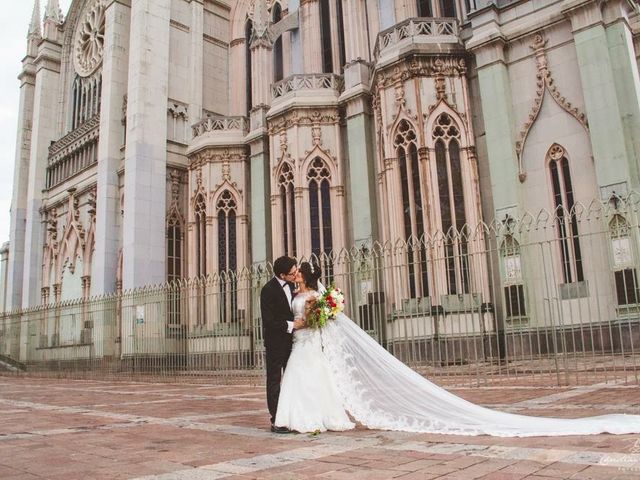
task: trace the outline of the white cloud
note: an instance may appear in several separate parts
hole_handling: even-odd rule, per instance
[[[10,215],[9,211],[13,186],[13,174],[20,90],[17,78],[22,66],[21,62],[26,52],[26,38],[33,10],[33,0],[22,0],[18,2],[4,2],[3,13],[0,17],[0,63],[3,67],[0,71],[0,245],[9,239]],[[72,0],[60,0],[61,9],[66,15]],[[48,0],[41,0],[42,13]]]

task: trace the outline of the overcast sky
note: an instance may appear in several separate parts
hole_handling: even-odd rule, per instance
[[[9,240],[10,211],[15,153],[19,99],[19,83],[17,77],[21,70],[21,62],[26,52],[26,37],[33,9],[34,0],[21,0],[15,1],[3,0],[2,11],[0,18],[0,244]],[[65,17],[72,0],[59,0],[59,3]],[[41,0],[41,19],[47,0]]]

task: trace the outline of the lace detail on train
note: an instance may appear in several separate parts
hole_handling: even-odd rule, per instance
[[[623,434],[640,432],[640,416],[620,414],[573,419],[534,417],[505,413],[478,406],[452,394],[432,383],[395,358],[346,316],[341,314],[334,322],[330,322],[322,331],[325,355],[329,362],[333,379],[345,407],[355,420],[370,428],[401,431],[466,435],[487,435],[510,437],[583,435],[603,433]]]
[[[337,431],[349,430],[355,427],[348,417],[332,377],[329,364],[323,352],[322,331],[313,329],[294,330],[293,347],[283,378],[275,423],[279,426],[284,426],[299,432],[308,432],[332,430]],[[315,293],[305,293],[296,295],[292,303],[292,309],[295,318],[304,318],[304,307],[307,298]]]

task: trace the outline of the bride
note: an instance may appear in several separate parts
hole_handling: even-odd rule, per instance
[[[452,394],[432,383],[395,358],[345,315],[340,314],[321,329],[303,329],[295,331],[293,349],[283,377],[275,424],[299,432],[335,430],[339,431],[355,428],[347,413],[362,425],[372,429],[464,435],[488,435],[506,437],[585,435],[604,433],[623,434],[640,433],[640,416],[619,414],[570,419],[535,417],[506,413],[478,406]],[[293,313],[296,318],[306,318],[306,311],[322,289],[318,282],[320,269],[306,262],[301,264],[297,280],[301,284],[300,293],[293,299]]]

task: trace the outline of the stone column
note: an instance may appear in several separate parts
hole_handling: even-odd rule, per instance
[[[628,21],[629,5],[626,1],[608,2],[605,13],[612,17],[605,28],[617,99],[620,107],[621,119],[626,148],[629,156],[629,166],[636,180],[632,182],[631,188],[636,190],[640,188],[638,174],[640,160],[640,81],[632,32]]]
[[[370,71],[368,64],[362,61],[353,61],[348,63],[345,69],[345,83],[347,88],[339,100],[346,101],[347,133],[347,150],[348,154],[347,169],[347,201],[351,219],[352,231],[352,238],[346,238],[347,245],[358,245],[367,244],[378,239],[378,233],[376,229],[377,222],[375,158],[375,136],[374,123],[371,108],[371,98],[368,88]]]
[[[170,0],[136,0],[131,7],[127,118],[127,138],[125,166],[123,245],[123,289],[164,282],[165,277],[166,151],[166,106],[168,91],[170,19]]]
[[[605,29],[603,23],[599,2],[593,1],[573,0],[565,3],[564,13],[571,21],[589,127],[597,180],[600,187],[608,187],[620,194],[624,193],[628,179],[632,178],[632,183],[637,184],[636,167],[631,172],[624,134],[625,130],[621,117],[622,113],[616,92],[616,82]]]
[[[19,76],[20,84],[20,93],[18,123],[14,169],[13,190],[10,215],[10,247],[11,253],[8,260],[5,308],[9,310],[20,307],[22,303],[22,296],[27,199],[30,151],[32,135],[32,127],[36,72],[34,61],[37,55],[37,45],[41,38],[38,32],[29,36],[27,54],[23,61],[23,69]]]
[[[304,69],[304,64],[302,46],[302,34],[300,28],[288,32],[290,33],[290,74],[303,73]],[[300,9],[300,0],[289,0],[288,9],[290,13]]]
[[[102,96],[97,171],[96,224],[95,249],[92,267],[92,293],[98,295],[115,291],[119,251],[119,228],[120,204],[118,171],[124,135],[122,121],[122,110],[123,100],[127,92],[127,84],[129,53],[129,28],[131,17],[131,8],[116,0],[111,0],[106,7],[104,55],[102,73]]]
[[[345,45],[346,61],[348,65],[352,60],[360,59],[369,60],[369,49],[367,33],[367,14],[365,6],[362,1],[354,0],[346,0],[343,10],[345,17],[344,21],[345,35]]]
[[[492,194],[496,211],[508,208],[512,208],[518,205],[518,161],[515,146],[515,123],[512,110],[512,98],[508,71],[504,54],[505,43],[503,39],[499,37],[471,47],[476,57],[478,76],[485,129],[485,138],[491,178]]]
[[[322,44],[320,24],[320,10],[318,0],[302,0],[300,8],[300,28],[302,35],[302,46],[304,69],[304,73],[319,73],[323,71],[322,58]]]
[[[60,135],[57,126],[59,104],[58,100],[61,54],[61,33],[56,19],[48,17],[45,21],[44,37],[38,48],[38,52],[35,62],[36,76],[34,93],[32,135],[29,156],[29,165],[26,208],[26,218],[22,299],[22,306],[25,308],[39,304],[40,300],[43,246],[43,231],[40,210],[42,203],[42,192],[45,187],[46,172],[48,156],[48,148],[51,142],[57,140]]]

